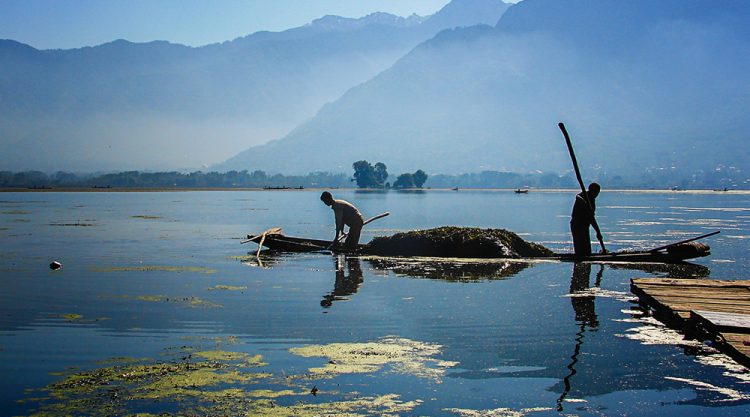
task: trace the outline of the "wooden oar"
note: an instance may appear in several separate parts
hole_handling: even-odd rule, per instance
[[[375,220],[388,216],[390,213],[388,212],[384,212],[369,219],[363,222],[363,226]],[[330,250],[333,246],[339,243],[348,236],[348,233],[344,234],[342,234],[339,238],[331,243],[326,249],[326,250]]]
[[[266,235],[271,234],[281,234],[282,230],[281,228],[275,227],[277,228],[272,228],[268,229],[260,234],[252,236],[248,236],[248,239],[241,241],[240,244],[242,244],[250,242],[257,238],[257,237],[262,236],[262,240],[264,240]]]
[[[563,123],[561,121],[558,125],[564,136],[578,182],[582,191],[583,197],[592,215],[592,224],[598,233],[597,238],[601,246],[603,252],[607,252],[602,238],[600,238],[601,234],[598,224],[594,216],[594,212],[588,196],[588,194],[581,176],[577,161],[569,135]]]
[[[677,242],[672,243],[662,246],[649,250],[649,252],[657,252],[661,250],[667,249],[671,247],[686,243],[687,243],[708,237],[715,235],[720,233],[720,231],[716,231],[709,233],[688,239]]]

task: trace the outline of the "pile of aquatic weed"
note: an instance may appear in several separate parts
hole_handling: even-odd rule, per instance
[[[364,252],[375,255],[388,256],[416,256],[439,257],[483,258],[522,258],[551,256],[553,252],[539,244],[526,241],[514,233],[503,229],[487,229],[447,226],[425,230],[418,230],[401,233],[388,237],[377,237],[365,246]]]

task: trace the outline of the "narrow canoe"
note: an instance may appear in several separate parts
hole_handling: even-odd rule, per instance
[[[710,251],[706,250],[701,251],[681,250],[637,251],[616,252],[601,254],[594,254],[587,256],[578,256],[568,253],[557,253],[552,256],[546,257],[530,258],[534,260],[547,260],[571,262],[617,262],[640,263],[678,263],[691,259],[709,255]],[[286,252],[309,252],[322,251],[327,249],[331,241],[294,237],[281,234],[266,234],[263,240],[263,246],[272,250]],[[354,253],[378,255],[367,251],[367,245],[359,245],[356,250],[347,252]],[[248,236],[247,242],[261,243],[262,234],[254,236]],[[339,253],[340,250],[333,249]]]

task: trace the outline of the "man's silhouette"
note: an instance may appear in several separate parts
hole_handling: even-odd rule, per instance
[[[570,226],[573,240],[575,256],[587,256],[592,254],[591,243],[589,232],[589,226],[593,226],[596,232],[597,238],[601,241],[602,237],[599,227],[595,219],[595,198],[599,195],[601,187],[596,183],[590,183],[585,197],[583,192],[579,193],[576,197],[571,216]]]

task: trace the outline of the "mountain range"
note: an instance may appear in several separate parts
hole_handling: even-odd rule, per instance
[[[0,162],[5,170],[92,171],[192,169],[220,162],[249,147],[279,138],[313,116],[325,103],[334,101],[351,88],[369,80],[386,69],[424,40],[430,39],[442,30],[482,23],[495,24],[508,6],[500,0],[454,0],[432,16],[401,17],[379,12],[359,19],[325,16],[302,27],[280,32],[260,32],[227,42],[194,48],[162,41],[139,43],[117,40],[100,46],[66,50],[39,50],[12,40],[0,40]]]
[[[411,172],[419,168],[431,173],[454,173],[493,170],[527,172],[570,169],[570,159],[556,123],[566,122],[585,176],[636,175],[659,172],[681,177],[716,171],[750,172],[750,117],[750,24],[750,2],[739,0],[525,0],[510,7],[495,25],[478,25],[447,30],[417,46],[388,69],[348,91],[341,98],[322,107],[315,116],[279,139],[249,149],[215,167],[219,169],[263,169],[271,172],[302,173],[318,170],[348,172],[354,160],[384,161],[392,172]]]

